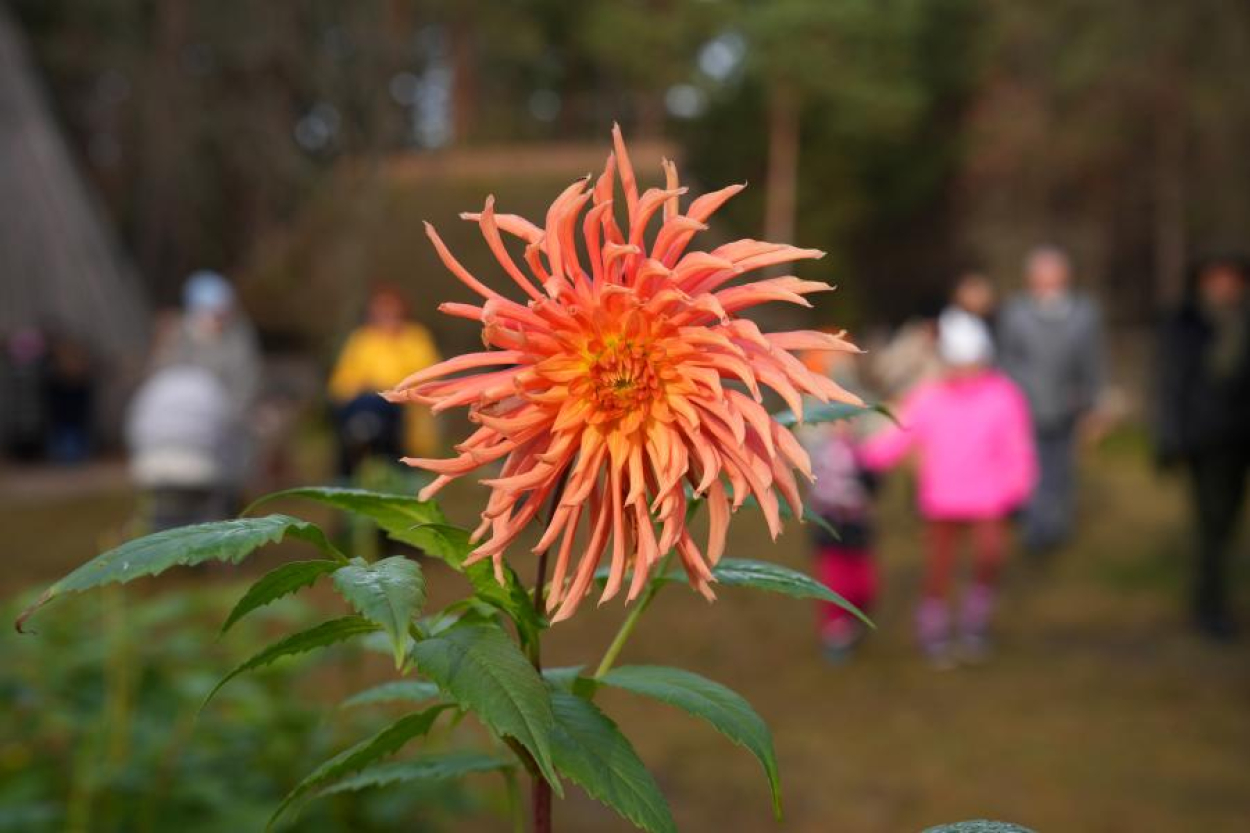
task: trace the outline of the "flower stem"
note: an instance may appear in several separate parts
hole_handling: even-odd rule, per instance
[[[646,590],[627,616],[607,649],[592,678],[599,680],[609,672],[615,663],[620,653],[631,636],[639,621],[662,587],[673,554],[671,550],[661,562],[656,574],[650,581]]]
[[[552,795],[551,786],[536,766],[531,772],[532,783],[531,794],[532,829],[534,833],[552,833]],[[535,612],[540,619],[544,614],[544,594],[546,579],[548,553],[546,548],[539,554],[532,600]],[[555,516],[570,470],[566,467],[553,491],[547,517],[546,526],[550,526]],[[529,658],[535,669],[541,674],[542,669],[541,646],[541,631],[539,631],[527,646]]]

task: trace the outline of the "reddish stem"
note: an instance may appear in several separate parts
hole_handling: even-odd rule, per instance
[[[531,803],[532,807],[532,833],[552,833],[552,793],[551,786],[541,772],[536,767],[532,775]],[[547,549],[538,556],[537,572],[533,593],[533,605],[538,616],[543,617],[543,594],[545,587],[547,567]],[[558,508],[561,495],[570,470],[566,467],[553,491],[547,517],[547,527],[551,523]],[[540,636],[536,635],[529,647],[529,657],[535,669],[541,674],[542,669]]]

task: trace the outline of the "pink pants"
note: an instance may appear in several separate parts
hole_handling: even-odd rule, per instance
[[[817,551],[817,576],[825,585],[864,612],[870,611],[875,603],[878,590],[878,579],[875,555],[870,549],[835,546],[820,546]],[[820,603],[820,623],[821,630],[839,624],[853,616],[846,610],[832,603]]]

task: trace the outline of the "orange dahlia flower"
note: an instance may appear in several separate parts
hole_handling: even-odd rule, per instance
[[[569,617],[593,586],[596,570],[611,543],[610,570],[601,600],[613,598],[629,578],[628,599],[636,598],[662,556],[674,547],[693,586],[711,599],[712,568],[723,553],[730,514],[753,494],[775,539],[781,528],[778,491],[799,517],[802,507],[793,469],[811,479],[810,460],[788,430],[774,421],[762,404],[762,386],[770,387],[800,416],[804,397],[858,403],[858,399],[824,376],[807,369],[792,350],[858,351],[840,336],[812,331],[764,333],[740,312],[771,300],[810,305],[802,296],[832,287],[789,276],[732,284],[749,271],[824,255],[820,251],[752,240],[738,240],[707,251],[686,251],[713,212],[745,186],[733,185],[695,199],[682,211],[675,165],[664,160],[665,187],[639,192],[619,126],[613,132],[615,150],[592,188],[589,176],[572,184],[550,205],[543,228],[515,215],[495,214],[492,196],[481,212],[461,215],[476,222],[501,268],[527,297],[514,301],[467,272],[427,222],[427,233],[447,269],[483,299],[482,304],[444,303],[441,312],[481,322],[486,350],[453,358],[412,375],[384,395],[393,402],[425,402],[436,412],[464,405],[477,428],[450,459],[404,459],[439,476],[419,494],[426,500],[453,479],[503,458],[500,473],[483,481],[492,491],[474,538],[473,560],[491,558],[502,578],[502,554],[550,501],[550,518],[534,553],[558,546],[546,604],[555,622]],[[687,485],[707,502],[711,532],[702,550],[687,529]],[[503,232],[522,239],[527,272],[514,260],[502,239]],[[626,227],[618,226],[613,182],[618,174],[624,191]],[[657,212],[663,219],[649,243],[644,232]]]

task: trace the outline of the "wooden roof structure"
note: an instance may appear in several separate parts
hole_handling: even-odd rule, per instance
[[[122,257],[101,210],[88,187],[55,120],[18,24],[0,3],[0,337],[20,327],[37,326],[54,329],[82,342],[111,371],[132,369],[144,358],[151,315],[139,279]]]

